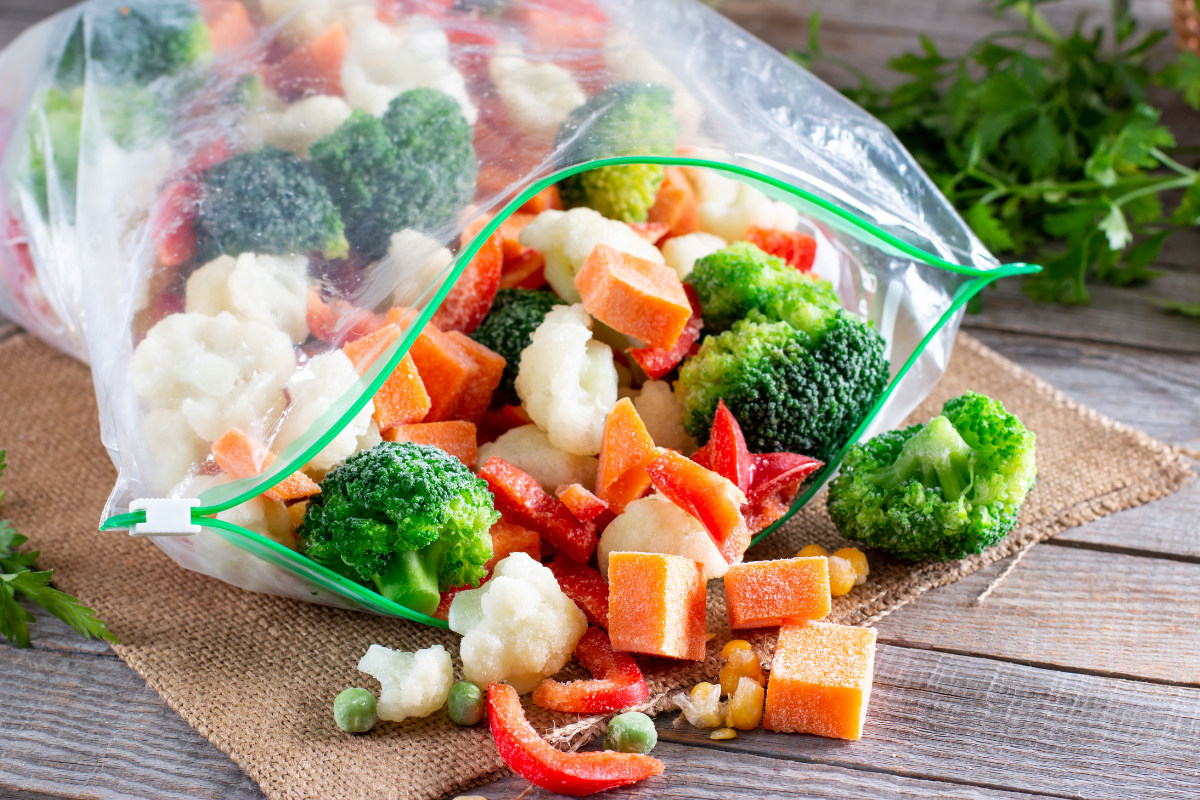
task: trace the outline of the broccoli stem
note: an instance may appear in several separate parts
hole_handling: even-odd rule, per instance
[[[431,614],[435,611],[440,601],[439,576],[442,560],[449,547],[449,537],[445,537],[421,549],[394,554],[381,573],[373,576],[377,589],[385,598],[420,613]]]
[[[972,460],[975,451],[966,443],[947,417],[939,415],[905,443],[898,458],[887,468],[873,472],[866,477],[874,484],[888,490],[915,476],[927,488],[940,488],[946,501],[953,502],[967,492],[973,483]]]

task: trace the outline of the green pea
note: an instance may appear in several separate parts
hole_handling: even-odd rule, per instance
[[[627,712],[616,716],[610,721],[604,743],[606,749],[627,753],[638,753],[645,754],[651,752],[657,744],[657,735],[653,722],[646,714],[639,712]]]
[[[484,694],[477,684],[466,681],[459,681],[451,688],[448,700],[448,712],[452,721],[461,726],[472,726],[481,721],[484,715]]]
[[[352,733],[362,733],[370,730],[375,724],[377,720],[376,705],[376,697],[369,691],[362,688],[348,688],[338,694],[334,702],[334,714],[335,722],[341,730]]]

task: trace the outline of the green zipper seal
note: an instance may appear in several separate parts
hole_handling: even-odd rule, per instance
[[[1040,266],[1018,263],[986,269],[951,262],[922,250],[825,199],[781,180],[735,164],[680,156],[625,156],[597,160],[566,168],[536,180],[495,215],[457,257],[435,293],[405,330],[355,383],[261,474],[208,489],[200,494],[201,505],[190,510],[193,523],[216,529],[229,543],[262,557],[271,554],[270,563],[313,580],[319,585],[374,612],[447,628],[444,622],[396,604],[255,532],[211,517],[268,491],[312,459],[350,423],[387,380],[432,317],[477,251],[514,212],[543,190],[569,176],[601,167],[640,164],[699,167],[730,173],[744,182],[769,188],[771,194],[782,193],[794,207],[888,253],[976,279],[960,286],[950,307],[918,345],[852,438],[855,443],[878,414],[900,381],[956,311],[986,285],[1000,278],[1039,272]],[[840,464],[848,443],[781,518],[753,539],[756,544],[793,516],[820,488]],[[145,510],[111,516],[102,523],[100,530],[125,529],[146,521]]]

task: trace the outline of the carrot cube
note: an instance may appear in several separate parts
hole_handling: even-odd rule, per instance
[[[312,94],[342,95],[341,70],[349,44],[349,34],[342,24],[336,24],[291,52],[278,66],[275,75],[275,89],[287,99]]]
[[[664,178],[660,186],[654,203],[648,211],[648,223],[662,223],[668,226],[667,236],[680,236],[699,231],[699,202],[694,190],[682,169],[678,167],[667,167],[664,172]]]
[[[609,557],[609,633],[615,650],[690,660],[703,660],[706,650],[706,587],[703,565],[693,560],[671,555],[633,552],[614,552]]]
[[[236,0],[211,0],[201,4],[201,11],[207,25],[210,45],[213,51],[218,53],[246,48],[257,39],[257,31],[244,4]]]
[[[493,557],[485,563],[486,570],[490,573],[498,562],[515,552],[524,552],[536,561],[540,559],[541,541],[540,535],[537,531],[529,529],[502,518],[489,529],[492,539]]]
[[[453,419],[461,400],[473,381],[478,377],[479,369],[475,360],[460,343],[430,324],[426,326],[409,351],[430,397],[431,405],[425,421],[433,422]],[[409,324],[414,318],[413,312],[407,309],[394,308],[389,311],[386,319],[390,323]]]
[[[650,435],[632,403],[627,397],[617,403],[606,419],[600,450],[595,493],[616,514],[623,513],[626,505],[644,494],[651,482],[645,466],[657,456],[658,451]]]
[[[692,313],[691,305],[678,276],[672,268],[643,259],[602,244],[596,246],[575,277],[575,285],[589,314],[620,332],[635,337],[652,347],[671,348],[682,333]]]
[[[474,467],[478,459],[476,429],[473,423],[459,420],[429,423],[403,424],[384,430],[383,437],[386,441],[401,442],[409,442],[434,446],[457,458],[468,468]]]
[[[464,390],[455,413],[456,417],[478,424],[491,404],[493,395],[501,380],[506,363],[505,358],[466,335],[457,331],[447,331],[444,335],[459,345],[473,361],[477,369],[475,377]]]
[[[375,407],[374,418],[379,429],[383,431],[398,425],[418,422],[425,418],[431,407],[431,399],[411,355],[406,353],[386,381],[376,392],[373,398]],[[345,345],[342,349],[355,365],[360,375],[365,373],[379,356],[401,335],[396,325],[389,325]]]
[[[557,487],[555,494],[567,507],[576,518],[583,522],[588,522],[594,520],[608,510],[608,505],[579,483]]]
[[[783,624],[823,618],[829,614],[831,606],[828,564],[827,558],[817,556],[744,563],[731,566],[724,576],[727,607],[731,629],[779,626]]]
[[[873,629],[810,621],[803,623],[785,625],[780,632],[767,688],[763,725],[767,730],[810,733],[827,737],[853,740],[861,738],[871,691],[876,634]]]
[[[387,324],[382,316],[365,309],[358,308],[339,298],[327,304],[315,291],[310,290],[307,297],[306,325],[315,337],[324,341],[336,344],[352,341],[377,330]]]
[[[524,203],[518,211],[524,213],[537,214],[547,210],[563,210],[563,206],[557,185],[552,185],[537,193],[534,197]]]
[[[266,470],[275,459],[275,455],[267,448],[237,428],[232,428],[211,444],[214,458],[220,468],[235,479],[254,477]],[[279,501],[300,500],[320,493],[320,486],[302,472],[297,471],[263,494],[269,499]]]

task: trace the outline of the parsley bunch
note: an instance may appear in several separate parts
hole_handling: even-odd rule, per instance
[[[1153,82],[1178,90],[1192,107],[1200,107],[1200,59],[1188,53],[1157,73],[1147,63],[1148,52],[1169,33],[1159,29],[1139,37],[1127,0],[1113,0],[1109,32],[1102,26],[1087,34],[1082,14],[1069,34],[1057,31],[1036,7],[1049,0],[986,0],[997,4],[997,13],[1012,9],[1024,22],[1023,27],[989,34],[973,44],[961,57],[946,58],[928,37],[921,37],[921,53],[907,53],[891,61],[889,66],[910,78],[893,89],[886,89],[849,63],[821,51],[818,14],[810,22],[809,50],[789,54],[806,68],[819,61],[836,65],[854,74],[859,83],[843,92],[890,127],[991,250],[1036,259],[1046,269],[1026,282],[1025,291],[1035,299],[1086,304],[1088,280],[1124,285],[1145,281],[1157,274],[1149,269],[1170,234],[1200,224],[1200,183],[1197,171],[1176,159],[1175,139],[1146,95]],[[1182,189],[1182,197],[1169,212],[1164,207],[1164,193]]]
[[[69,625],[86,638],[98,637],[114,643],[118,640],[100,619],[96,618],[94,612],[69,595],[49,586],[53,571],[32,571],[39,552],[18,552],[17,548],[28,540],[18,533],[10,520],[0,520],[0,633],[20,647],[26,648],[30,646],[28,623],[36,621],[33,615],[16,601],[16,592],[20,593]],[[6,450],[0,450],[0,477],[6,468]],[[0,501],[6,493],[0,490]]]

